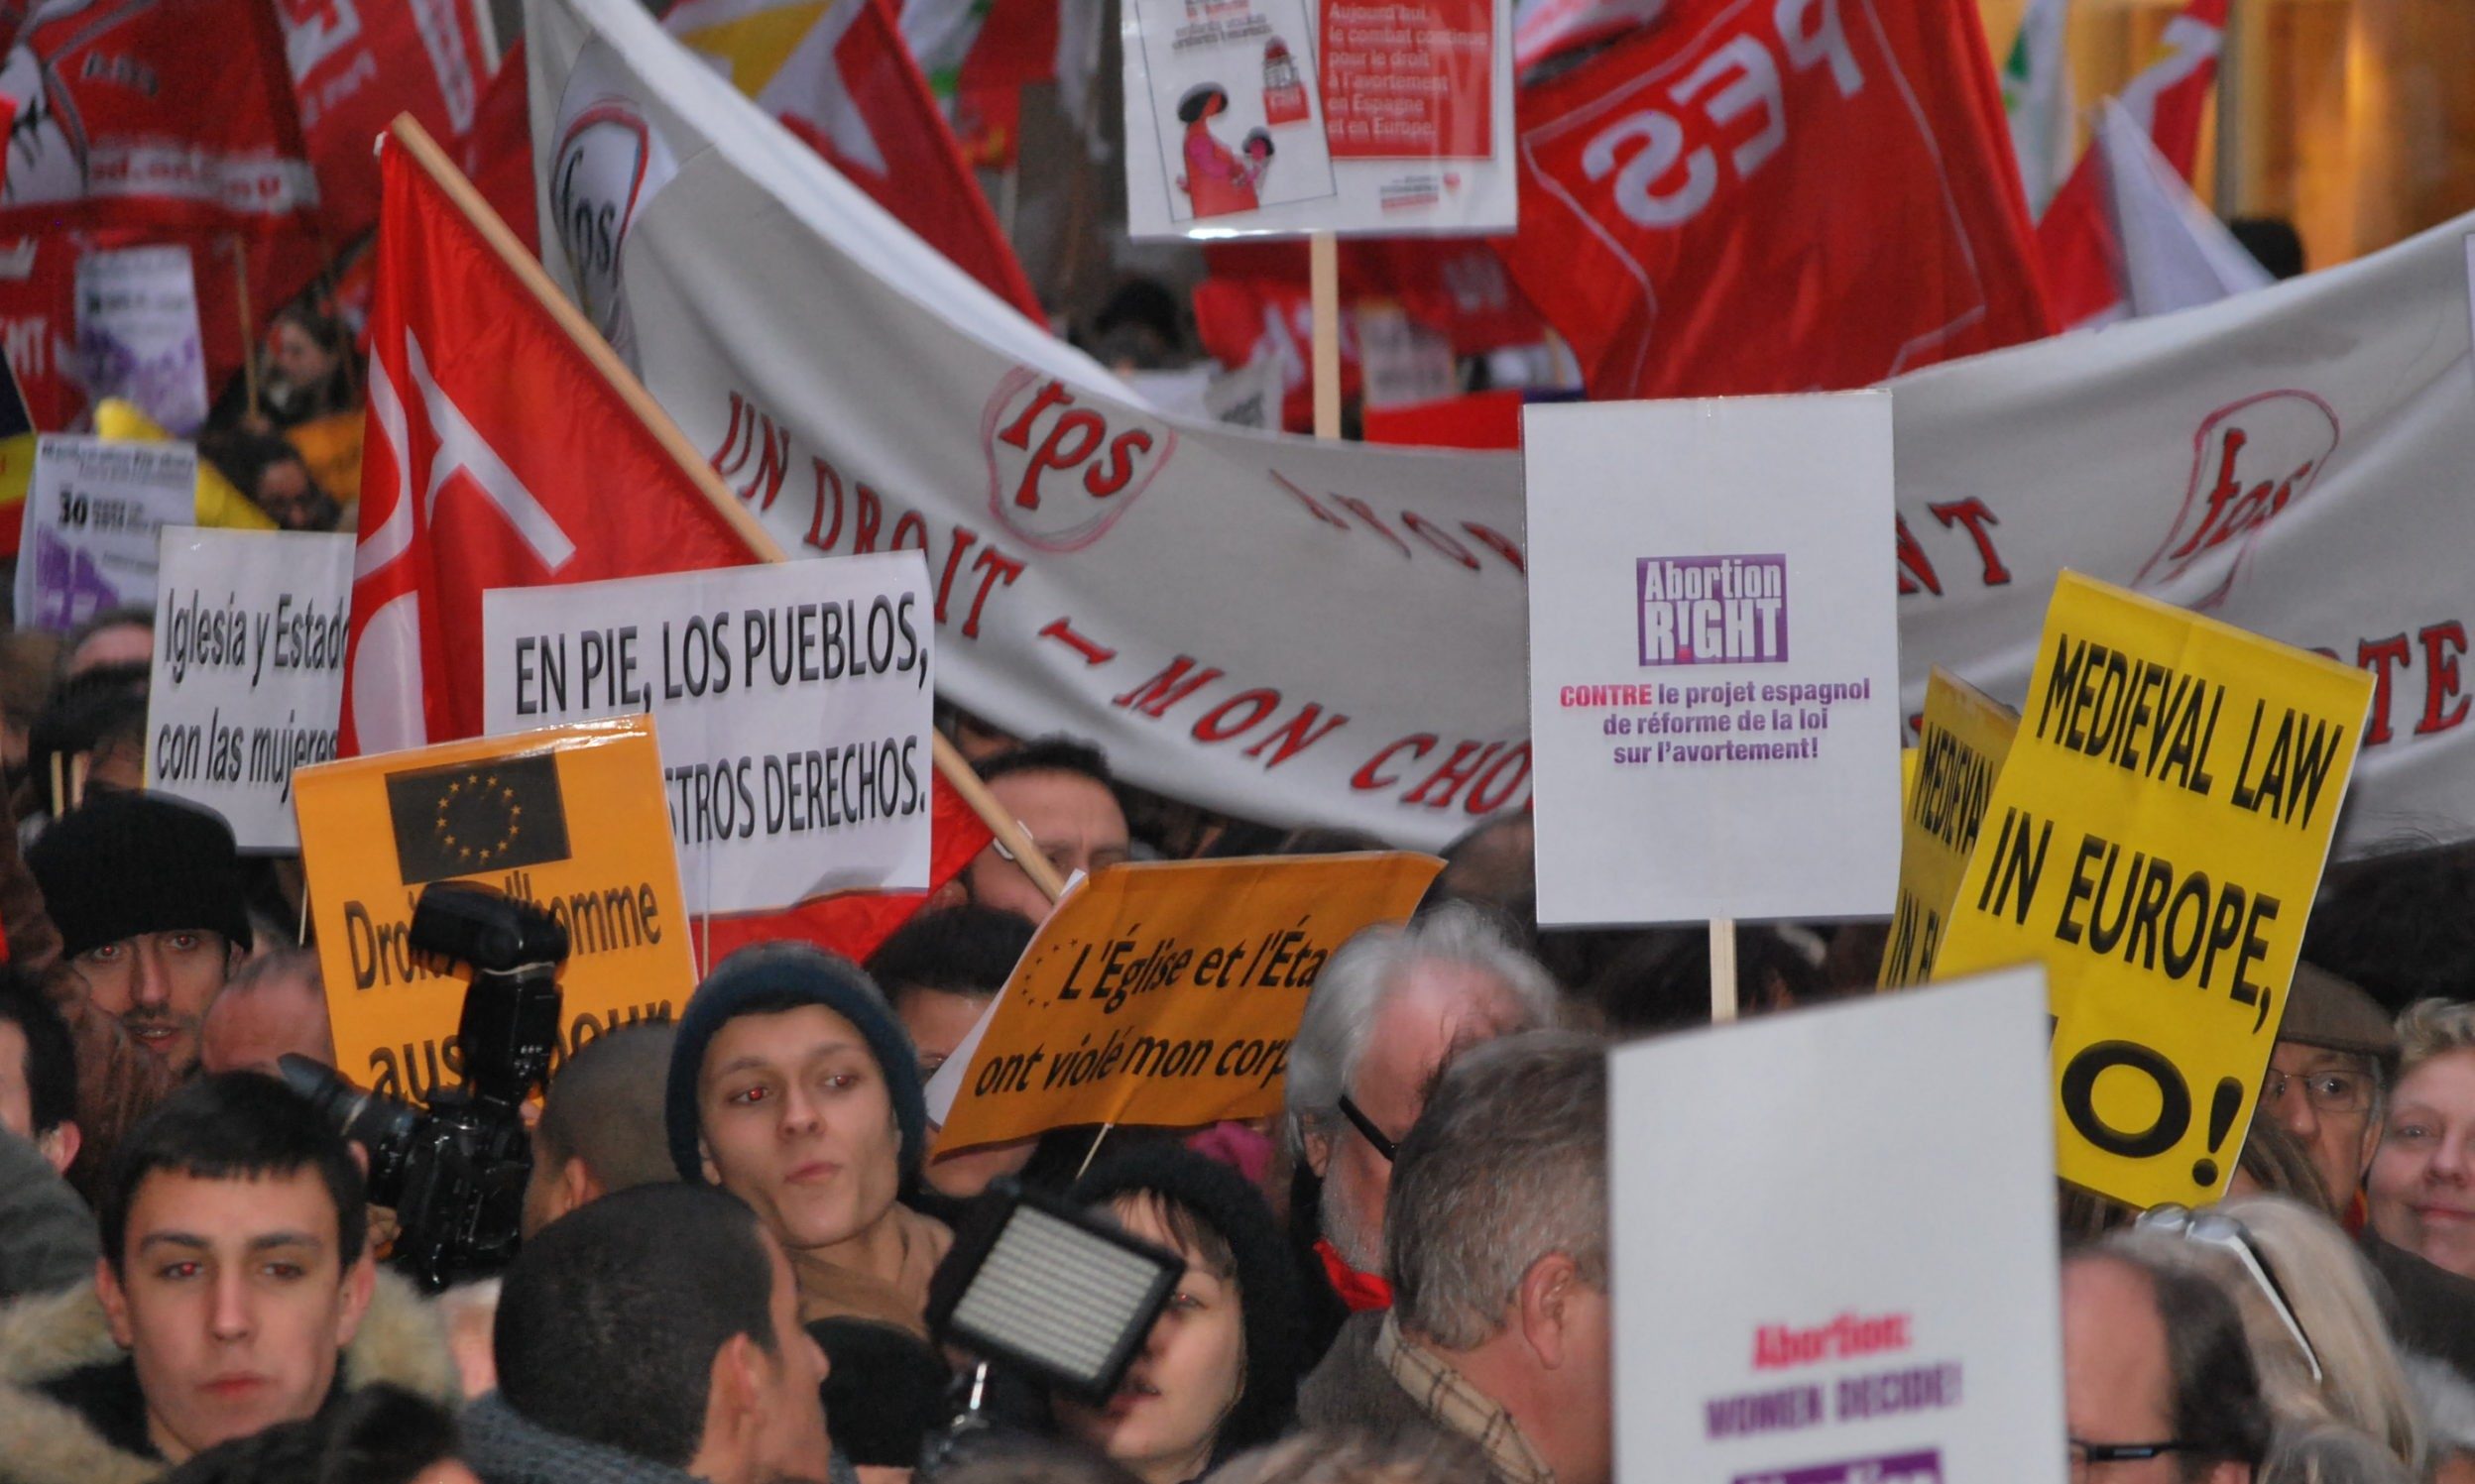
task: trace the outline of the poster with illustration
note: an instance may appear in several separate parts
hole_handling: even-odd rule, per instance
[[[1129,159],[1138,176],[1148,171],[1176,229],[1191,229],[1253,216],[1264,207],[1332,198],[1335,188],[1315,80],[1307,0],[1130,0],[1126,10],[1158,25],[1129,26],[1129,65],[1140,65],[1149,81],[1140,100],[1128,94]]]
[[[1136,238],[1207,238],[1332,231],[1359,235],[1494,232],[1513,226],[1516,183],[1511,157],[1509,0],[1431,0],[1362,4],[1348,0],[1123,0],[1129,230]]]

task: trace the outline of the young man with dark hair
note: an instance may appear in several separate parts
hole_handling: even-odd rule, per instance
[[[1078,870],[1089,872],[1129,859],[1130,834],[1103,753],[1089,743],[1061,736],[1044,738],[985,759],[977,767],[998,802],[1014,816],[1063,879]],[[963,900],[1015,912],[1036,923],[1046,920],[1052,904],[1002,847],[992,842],[958,876],[939,891],[933,905],[950,905]]]
[[[51,825],[26,856],[62,940],[61,951],[95,1009],[116,1018],[132,1038],[183,1077],[198,1064],[203,1013],[253,944],[237,852],[230,826],[210,811],[153,792],[104,794]]]
[[[878,982],[916,1049],[920,1080],[931,1078],[954,1053],[1006,980],[1035,934],[1034,924],[1019,913],[971,903],[921,911],[885,939],[866,963],[867,971]],[[1037,1149],[1036,1137],[963,1151],[928,1163],[921,1176],[937,1194],[954,1199],[978,1196],[996,1177],[1019,1174]]]
[[[98,1479],[143,1479],[228,1439],[319,1414],[349,1387],[388,1382],[449,1400],[454,1378],[435,1319],[402,1280],[378,1275],[365,1247],[365,1182],[342,1137],[282,1084],[254,1073],[208,1076],[169,1096],[124,1141],[100,1209],[102,1254],[92,1287],[22,1303],[0,1313],[0,1456],[17,1484],[79,1484]]]
[[[568,1060],[549,1086],[531,1136],[532,1164],[525,1198],[521,1231],[527,1239],[554,1220],[595,1199],[644,1185],[676,1181],[666,1134],[665,1084],[676,1027],[666,1022],[629,1026],[591,1041]]]
[[[825,1357],[799,1323],[797,1292],[783,1251],[745,1203],[710,1187],[671,1184],[641,1187],[596,1200],[548,1225],[527,1244],[504,1278],[494,1333],[500,1388],[465,1414],[466,1456],[489,1484],[593,1478],[648,1484],[770,1484],[777,1480],[826,1480],[833,1471],[819,1390],[827,1371]]]

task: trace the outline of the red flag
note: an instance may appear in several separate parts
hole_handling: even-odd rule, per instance
[[[481,593],[488,588],[575,582],[744,564],[756,557],[738,525],[695,480],[641,409],[653,405],[612,361],[598,362],[582,348],[582,321],[553,312],[548,282],[509,237],[494,242],[394,136],[382,148],[383,207],[371,324],[369,406],[341,742],[346,756],[478,735],[482,729]],[[863,893],[714,928],[715,939],[800,936],[840,949],[888,930],[918,906]],[[961,829],[943,779],[936,781],[932,881],[942,882],[987,844],[987,831]]]
[[[1397,305],[1412,322],[1448,338],[1456,356],[1474,356],[1506,347],[1536,344],[1548,338],[1547,324],[1512,282],[1492,240],[1480,239],[1344,241],[1339,251],[1342,315],[1342,377],[1344,398],[1357,395],[1361,379],[1354,328],[1356,306],[1372,300]],[[1272,355],[1284,364],[1284,424],[1302,430],[1311,425],[1311,298],[1304,243],[1217,244],[1206,253],[1211,273],[1191,296],[1200,340],[1207,353],[1232,368],[1249,364],[1256,355]]]
[[[1520,99],[1523,222],[1505,257],[1517,284],[1575,347],[1594,399],[1770,393],[1865,386],[1902,371],[2041,336],[2049,326],[2015,163],[1974,0],[1679,0],[1659,22]]]
[[[904,42],[886,0],[681,0],[663,18],[663,28],[687,47],[723,64],[737,85],[934,249],[1040,324],[1044,314],[992,210],[963,163],[955,139]]]
[[[2104,322],[2122,312],[2120,253],[2107,203],[2107,182],[2094,137],[2037,225],[2038,245],[2057,324],[2064,328]],[[2164,54],[2126,86],[2118,101],[2149,133],[2158,150],[2188,183],[2195,169],[2201,124],[2221,50],[2228,0],[2193,0],[2167,28],[2162,39]]]
[[[458,164],[477,189],[532,257],[539,257],[536,195],[530,140],[528,83],[525,44],[521,37],[505,53],[499,68],[482,94],[472,126],[457,146]]]
[[[472,130],[487,73],[472,14],[464,0],[279,0],[289,63],[327,230],[336,241],[351,241],[376,224],[380,184],[371,142],[398,113],[409,113],[438,139],[456,141]]]
[[[182,226],[249,233],[309,223],[318,195],[295,109],[281,33],[272,6],[222,0],[42,0],[18,31],[0,70],[0,95],[17,106],[9,132],[5,186],[0,188],[0,231],[31,231],[72,226]]]

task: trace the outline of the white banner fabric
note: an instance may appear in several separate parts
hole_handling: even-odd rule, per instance
[[[1433,848],[1529,796],[1520,470],[1513,455],[1381,449],[1244,432],[1158,413],[1091,359],[1039,331],[925,247],[625,0],[528,0],[533,118],[545,223],[579,212],[589,276],[613,261],[649,390],[790,551],[923,550],[935,590],[945,696],[1022,736],[1063,730],[1101,742],[1128,781],[1254,819],[1360,826],[1405,846]],[[2457,568],[2475,533],[2475,401],[2460,222],[2362,261],[2214,305],[1938,367],[1895,382],[1904,712],[1916,714],[1935,662],[2010,702],[2022,697],[2053,576],[2065,565],[2372,669],[2382,678],[2344,845],[2358,849],[2407,828],[2445,839],[2475,831],[2475,738],[2463,662],[2475,601]],[[548,188],[569,133],[677,162],[675,174],[601,167]],[[571,287],[580,275],[549,232],[549,270]]]

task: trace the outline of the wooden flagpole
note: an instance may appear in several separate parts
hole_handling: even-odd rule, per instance
[[[1734,918],[1715,918],[1709,922],[1709,953],[1710,971],[1711,1017],[1713,1023],[1726,1023],[1737,1019],[1739,1009],[1737,989],[1737,944]]]
[[[1310,237],[1311,344],[1311,372],[1315,438],[1337,441],[1341,436],[1341,390],[1337,239],[1333,231],[1317,231]]]
[[[565,296],[464,175],[410,114],[400,114],[389,127],[393,139],[466,217],[506,267],[536,298],[556,325],[649,430],[680,471],[686,474],[756,557],[778,563],[790,559],[773,535],[750,514],[602,337]],[[942,734],[932,733],[937,771],[991,830],[997,841],[1051,902],[1063,894],[1064,881],[1016,819],[999,803],[968,762]]]

